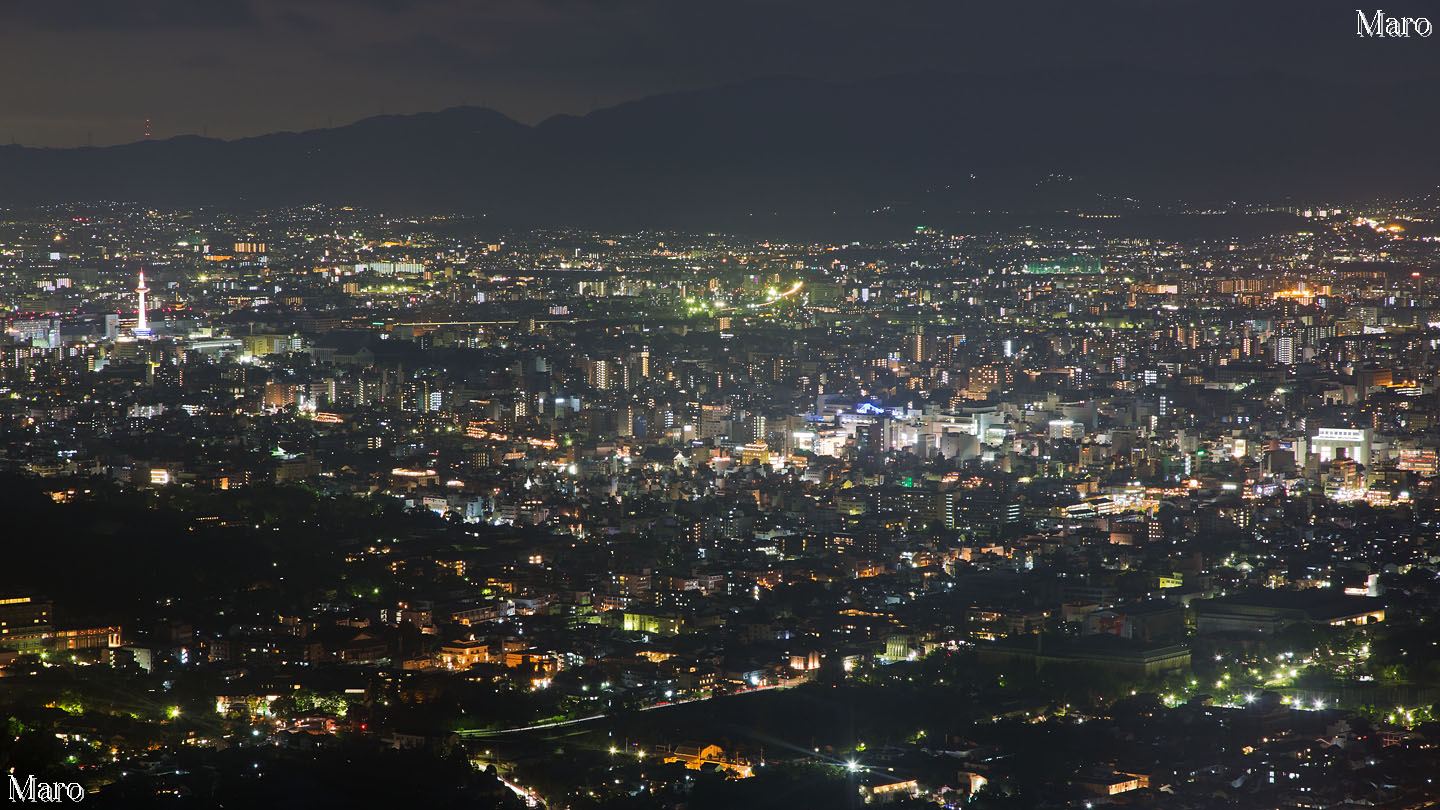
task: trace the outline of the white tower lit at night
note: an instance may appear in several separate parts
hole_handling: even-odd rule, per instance
[[[133,333],[137,337],[148,337],[152,335],[152,330],[148,327],[146,307],[146,295],[149,290],[146,284],[143,269],[139,273],[139,280],[136,290],[138,297],[138,309],[136,326]]]

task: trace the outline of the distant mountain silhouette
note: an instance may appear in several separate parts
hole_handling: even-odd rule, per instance
[[[779,78],[648,98],[578,116],[558,116],[528,127],[489,109],[459,108],[417,115],[376,117],[334,129],[268,135],[232,141],[187,137],[102,148],[52,149],[0,146],[0,204],[13,206],[107,199],[170,205],[268,206],[320,202],[371,206],[390,211],[466,211],[506,223],[724,227],[756,218],[851,216],[895,206],[931,214],[989,208],[1040,210],[1094,205],[1101,194],[1156,199],[1226,200],[1321,195],[1337,198],[1430,190],[1440,178],[1429,137],[1439,117],[1432,90],[1421,85],[1345,86],[1284,76],[1192,77],[1118,70],[997,77],[925,73],[843,84]]]

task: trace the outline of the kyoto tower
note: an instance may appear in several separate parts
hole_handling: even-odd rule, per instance
[[[136,326],[133,333],[137,337],[148,337],[152,335],[152,331],[148,326],[146,308],[146,295],[149,290],[146,284],[143,269],[139,273],[139,279],[136,291],[138,295],[138,309]]]

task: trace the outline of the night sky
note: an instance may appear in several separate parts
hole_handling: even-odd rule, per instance
[[[842,80],[926,70],[998,75],[1106,67],[1194,74],[1302,73],[1354,88],[1373,82],[1440,78],[1440,39],[1357,40],[1354,4],[1335,2],[966,2],[962,0],[725,0],[63,0],[5,0],[0,5],[0,62],[7,78],[0,90],[0,138],[41,146],[101,145],[139,140],[148,116],[156,138],[193,133],[225,138],[343,124],[369,115],[424,111],[465,104],[493,107],[521,121],[534,122],[557,113],[578,113],[647,95],[780,75]],[[1431,2],[1381,6],[1396,15],[1440,14]]]

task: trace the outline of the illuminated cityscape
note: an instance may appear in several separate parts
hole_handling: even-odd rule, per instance
[[[872,806],[956,810],[1419,810],[1440,807],[1440,183],[1430,21],[1416,9],[1115,3],[605,2],[19,0],[0,7],[0,60],[10,61],[0,188],[0,774],[8,803],[191,808],[465,807],[486,810],[839,810]]]
[[[238,789],[222,764],[236,751],[284,774],[299,751],[399,750],[472,765],[523,803],[600,808],[643,793],[679,803],[694,784],[787,779],[836,801],[958,803],[1134,801],[1201,808],[1220,792],[1242,805],[1338,792],[1402,806],[1427,801],[1437,642],[1427,617],[1437,595],[1435,373],[1438,320],[1432,207],[1397,202],[1246,213],[1275,226],[1255,238],[1114,236],[1089,224],[951,233],[929,225],[877,242],[778,242],[685,233],[491,232],[481,223],[312,207],[249,216],[82,205],[5,220],[4,487],[16,538],[4,573],[4,682],[46,709],[14,714],[22,735],[42,735],[99,796]],[[1173,739],[1176,724],[1217,741],[1207,755]],[[1025,753],[1065,738],[1052,771]],[[199,780],[178,763],[196,760],[218,770]],[[553,745],[574,768],[553,770]]]

